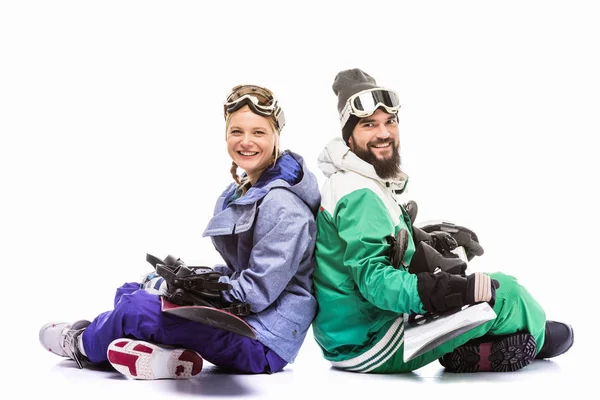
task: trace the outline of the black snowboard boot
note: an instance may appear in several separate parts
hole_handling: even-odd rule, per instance
[[[566,352],[570,349],[574,342],[574,335],[572,327],[570,325],[563,323],[549,320],[546,322],[545,333],[545,339],[542,348],[536,357],[538,359],[553,358]]]
[[[537,349],[534,337],[527,333],[516,333],[511,335],[501,336],[486,336],[472,340],[457,348],[452,352],[444,355],[439,361],[447,372],[509,372],[516,371],[528,365],[534,359]]]

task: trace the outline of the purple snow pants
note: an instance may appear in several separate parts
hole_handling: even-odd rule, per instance
[[[204,359],[215,365],[244,373],[274,373],[283,369],[287,363],[274,352],[258,341],[230,332],[161,312],[160,297],[141,289],[139,283],[127,283],[117,289],[114,304],[114,310],[100,314],[85,330],[82,337],[83,345],[88,359],[95,364],[106,362],[108,346],[113,340],[126,337],[161,344],[170,345],[197,351]]]

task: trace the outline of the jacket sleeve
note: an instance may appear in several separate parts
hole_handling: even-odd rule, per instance
[[[334,218],[341,240],[345,243],[344,262],[363,297],[378,308],[405,314],[411,312],[424,313],[423,304],[418,294],[417,285],[417,276],[406,271],[393,268],[390,263],[390,246],[387,241],[386,237],[394,232],[397,221],[393,221],[383,201],[371,189],[361,189],[344,196],[337,205]]]
[[[214,265],[212,269],[215,271],[220,273],[225,276],[230,277],[233,273],[233,271],[225,264],[216,264],[218,265]]]
[[[263,199],[258,208],[254,226],[253,239],[253,245],[250,255],[247,268],[242,271],[236,279],[221,277],[219,281],[229,283],[234,287],[229,291],[223,293],[224,300],[231,302],[236,301],[245,302],[250,304],[252,312],[260,312],[273,303],[280,295],[297,272],[300,264],[307,251],[312,251],[308,246],[314,246],[314,239],[311,234],[311,224],[315,224],[313,215],[302,201],[294,194],[284,189],[270,191]]]

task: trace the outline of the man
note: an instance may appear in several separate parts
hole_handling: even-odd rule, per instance
[[[338,109],[342,126],[342,138],[333,139],[319,156],[319,166],[328,178],[322,189],[322,202],[317,218],[316,266],[314,279],[319,311],[313,323],[313,332],[325,358],[338,368],[355,372],[392,373],[412,371],[438,359],[447,371],[458,372],[491,371],[515,371],[529,364],[533,359],[554,357],[567,351],[573,343],[573,331],[569,325],[546,320],[544,310],[513,277],[498,273],[487,275],[479,272],[468,275],[431,270],[431,257],[441,256],[440,239],[445,236],[439,232],[425,232],[413,226],[409,212],[395,201],[395,195],[404,191],[408,176],[400,169],[398,114],[400,106],[397,95],[394,91],[380,87],[372,77],[359,69],[341,71],[335,78],[333,89],[338,98]],[[403,349],[404,314],[442,313],[461,306],[488,301],[498,317],[404,363]],[[398,244],[402,240],[400,259],[392,263]]]

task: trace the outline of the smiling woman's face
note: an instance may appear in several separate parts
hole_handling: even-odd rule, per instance
[[[231,114],[227,128],[227,149],[230,156],[237,165],[246,172],[252,182],[258,178],[258,174],[265,168],[272,163],[274,152],[278,138],[269,119],[265,117],[253,113],[248,106],[245,106]]]

